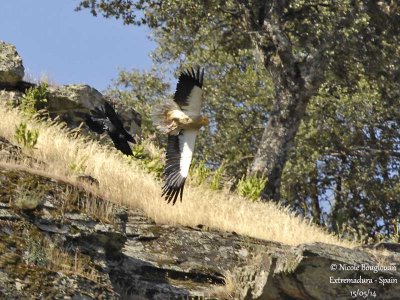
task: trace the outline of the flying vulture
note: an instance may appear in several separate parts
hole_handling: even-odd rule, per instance
[[[202,90],[204,73],[204,69],[197,68],[197,70],[186,70],[180,74],[173,100],[168,100],[154,109],[152,117],[155,125],[161,132],[168,135],[168,142],[166,152],[166,166],[163,174],[164,178],[164,185],[162,189],[162,195],[168,203],[176,204],[175,203],[179,195],[182,202],[183,188],[187,177],[193,154],[196,137],[201,127],[208,124],[208,119],[200,115],[200,111],[202,102]]]
[[[133,155],[132,151],[128,143],[128,141],[132,143],[136,143],[135,139],[124,129],[123,124],[119,117],[112,106],[107,102],[103,103],[105,104],[99,106],[92,110],[90,115],[86,115],[85,121],[88,127],[93,131],[100,134],[106,132],[112,140],[116,148],[126,155]]]

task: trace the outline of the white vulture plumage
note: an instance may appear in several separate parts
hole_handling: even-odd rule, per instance
[[[202,99],[202,90],[204,73],[204,69],[197,68],[197,70],[186,70],[180,74],[173,100],[168,100],[154,109],[152,117],[154,125],[163,133],[168,134],[168,142],[166,152],[166,164],[164,172],[164,185],[162,189],[162,195],[168,203],[176,204],[175,203],[179,195],[181,202],[185,182],[188,175],[194,149],[196,137],[200,128],[208,123],[208,119],[200,114]]]

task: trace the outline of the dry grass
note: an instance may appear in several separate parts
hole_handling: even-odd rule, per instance
[[[398,265],[399,262],[396,253],[397,252],[393,252],[386,249],[364,249],[365,252],[369,253],[372,257],[374,261],[377,266],[384,266],[386,267],[394,265]]]
[[[168,204],[160,197],[161,191],[161,183],[152,176],[144,171],[134,162],[129,164],[128,159],[116,151],[110,150],[93,141],[72,137],[62,126],[43,122],[27,121],[28,127],[39,129],[39,138],[35,149],[28,153],[34,157],[47,163],[45,166],[41,166],[42,170],[54,176],[69,178],[73,178],[75,169],[70,166],[79,165],[79,170],[97,179],[99,183],[97,193],[110,201],[141,209],[150,217],[159,223],[176,224],[191,226],[202,224],[210,228],[227,231],[262,239],[279,242],[290,245],[296,245],[304,243],[321,242],[349,247],[355,246],[330,235],[323,230],[291,214],[287,210],[283,209],[272,203],[251,202],[236,195],[220,191],[212,191],[204,187],[186,187],[184,193],[184,201],[173,206]],[[16,110],[10,110],[0,105],[0,136],[13,140],[15,128],[22,120],[21,114]]]
[[[26,239],[28,250],[24,253],[27,264],[33,263],[39,266],[52,271],[61,272],[65,274],[75,274],[91,280],[97,282],[99,281],[100,273],[90,266],[90,258],[83,256],[77,248],[71,253],[52,244],[47,238],[39,236],[33,237],[29,235]]]
[[[2,161],[0,158],[0,167],[12,170],[28,172],[36,175],[55,179],[60,182],[63,182],[73,187],[67,187],[66,190],[59,195],[59,200],[61,204],[60,210],[62,215],[63,213],[72,207],[76,207],[81,211],[88,215],[93,217],[103,222],[110,223],[114,223],[115,211],[117,204],[111,202],[105,199],[102,199],[98,192],[92,185],[85,182],[77,181],[76,177],[69,178],[64,176],[55,175],[40,169],[33,169],[30,164],[29,166],[24,165],[25,161],[31,163],[31,161],[23,160],[19,162],[12,160]],[[41,203],[37,201],[42,199],[41,192],[36,190],[32,190],[26,187],[19,187],[17,191],[19,195],[15,201],[15,207],[22,209],[32,209]],[[84,191],[84,196],[79,193]],[[30,206],[31,203],[36,205]],[[35,167],[40,168],[40,166]]]
[[[47,251],[49,259],[49,263],[47,267],[51,270],[58,272],[61,272],[65,274],[76,274],[96,282],[98,282],[100,277],[99,272],[96,271],[94,267],[90,267],[90,258],[84,257],[80,254],[80,252],[76,249],[73,255],[65,251],[55,247],[48,247]]]
[[[238,282],[238,276],[231,271],[226,271],[224,274],[224,280],[225,284],[220,286],[216,286],[213,288],[208,296],[212,299],[216,298],[217,299],[240,299],[240,295],[238,295],[239,292],[240,282]]]
[[[114,223],[115,207],[116,205],[106,200],[101,199],[93,192],[88,191],[82,195],[81,191],[85,188],[90,190],[92,187],[82,184],[78,182],[66,182],[65,180],[63,181],[72,185],[80,185],[80,189],[75,187],[71,188],[67,187],[65,191],[64,190],[60,196],[59,194],[59,200],[61,204],[61,213],[64,218],[64,216],[66,211],[68,211],[72,208],[78,208],[80,212],[106,223]]]

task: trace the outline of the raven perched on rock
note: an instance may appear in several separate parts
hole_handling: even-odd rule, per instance
[[[91,114],[86,114],[85,122],[90,129],[95,132],[99,134],[106,132],[112,140],[116,148],[126,155],[133,155],[132,150],[127,142],[136,143],[135,139],[124,129],[123,124],[119,117],[112,106],[106,101],[104,104],[97,107],[93,110],[91,110]]]

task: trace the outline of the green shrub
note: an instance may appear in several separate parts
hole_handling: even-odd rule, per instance
[[[84,173],[86,166],[82,163],[84,162],[77,162],[79,163],[74,162],[70,162],[68,166],[69,170],[73,173],[78,174]]]
[[[222,188],[223,184],[222,180],[222,176],[224,172],[225,168],[223,162],[218,169],[214,172],[213,171],[212,179],[210,184],[210,188],[213,190],[218,190]]]
[[[48,91],[47,92],[48,87],[47,83],[43,83],[39,85],[38,86],[29,88],[25,93],[22,99],[20,107],[23,112],[28,116],[32,116],[40,110],[45,108],[46,106],[47,101]]]
[[[266,183],[266,179],[260,178],[253,176],[247,177],[247,178],[243,176],[239,181],[237,185],[237,193],[241,196],[246,197],[252,200],[256,200],[259,198],[262,191]]]
[[[143,144],[134,144],[132,148],[133,157],[136,159],[145,159],[147,157],[144,146]]]
[[[20,123],[16,128],[14,137],[18,144],[30,149],[33,149],[37,143],[38,138],[39,134],[38,130],[31,130],[27,129],[27,124],[25,123]]]
[[[135,159],[135,161],[140,163],[143,168],[150,173],[154,173],[157,177],[161,178],[163,173],[164,167],[161,157],[161,153],[156,153],[150,154],[146,149],[144,145],[145,144],[135,144],[132,148],[133,157],[128,157],[128,161]]]
[[[190,169],[191,177],[192,179],[194,184],[198,185],[202,185],[210,175],[211,171],[210,169],[206,167],[205,162],[206,161],[195,162],[195,160],[192,164],[191,171]]]
[[[152,158],[154,159],[146,159],[144,160],[144,164],[146,168],[149,172],[155,173],[158,176],[156,177],[161,177],[163,173],[164,169],[164,165],[161,163],[160,159],[156,159]]]

